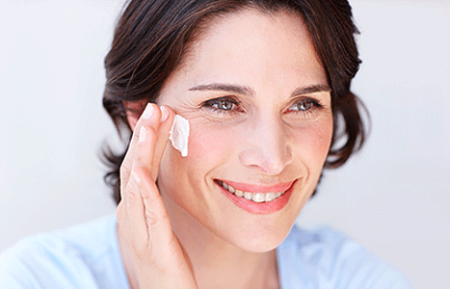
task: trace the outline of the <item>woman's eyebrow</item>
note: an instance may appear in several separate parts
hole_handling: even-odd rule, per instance
[[[255,96],[255,91],[251,88],[247,86],[233,85],[231,84],[213,83],[212,84],[200,85],[190,88],[189,91],[223,91],[250,96]],[[294,90],[290,97],[294,97],[299,95],[320,92],[327,92],[332,91],[328,85],[317,84],[319,85],[313,85],[305,87],[300,87]]]
[[[300,87],[294,90],[294,91],[291,95],[291,97],[293,97],[304,94],[307,94],[319,92],[330,92],[331,90],[331,89],[328,85],[324,85],[318,84],[319,85],[315,85],[304,87]]]
[[[255,94],[254,90],[249,87],[245,86],[217,83],[213,83],[211,84],[205,85],[201,85],[190,88],[189,91],[211,91],[209,90],[223,91],[250,96],[254,96]]]

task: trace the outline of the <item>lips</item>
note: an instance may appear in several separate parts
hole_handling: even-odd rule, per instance
[[[293,186],[295,182],[285,183],[281,183],[269,186],[261,185],[253,185],[220,180],[215,180],[215,182],[220,188],[223,193],[237,206],[253,214],[269,214],[281,210],[288,202],[290,198]]]

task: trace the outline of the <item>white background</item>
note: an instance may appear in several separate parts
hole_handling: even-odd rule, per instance
[[[404,272],[416,288],[448,288],[449,282],[445,276],[450,272],[450,137],[450,1],[386,1],[353,0],[354,16],[362,33],[358,38],[363,65],[354,83],[354,90],[366,104],[372,116],[372,132],[365,149],[340,170],[326,172],[317,197],[309,202],[298,220],[305,227],[326,224],[343,231]],[[123,2],[118,0],[11,1],[1,0],[0,6],[0,252],[25,235],[62,228],[114,212],[114,205],[102,180],[104,168],[97,156],[104,138],[114,139],[115,131],[101,104],[104,81],[103,60],[112,39],[113,27]]]

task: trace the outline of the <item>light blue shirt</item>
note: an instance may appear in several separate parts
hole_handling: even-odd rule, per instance
[[[89,289],[130,289],[119,250],[115,228],[117,222],[115,216],[109,216],[93,222],[48,234],[41,234],[24,239],[0,255],[0,289],[38,289],[68,289],[72,288]],[[368,289],[408,289],[413,288],[402,274],[342,234],[327,228],[321,228],[314,230],[304,230],[294,226],[287,238],[277,249],[280,282],[282,289]]]

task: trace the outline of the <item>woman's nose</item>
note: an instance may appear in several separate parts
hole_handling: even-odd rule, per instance
[[[293,159],[291,146],[287,129],[280,118],[279,120],[269,119],[264,120],[260,119],[247,129],[244,136],[244,145],[239,155],[239,159],[244,166],[252,167],[263,173],[270,175],[278,175],[284,170],[287,165],[291,163]]]

